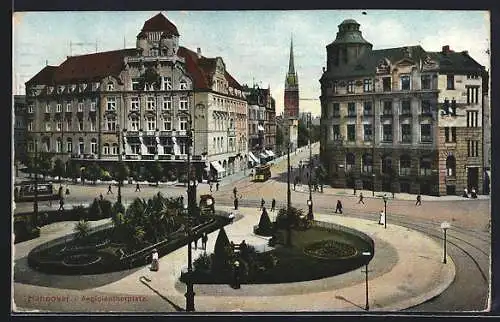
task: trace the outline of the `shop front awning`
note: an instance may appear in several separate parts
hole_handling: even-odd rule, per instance
[[[251,160],[248,161],[252,161],[258,163],[259,161],[259,159],[251,152],[249,152],[249,156]]]
[[[269,157],[268,155],[264,153],[260,153],[259,155],[261,159],[262,158],[265,159]]]
[[[273,152],[274,151],[269,150],[265,150],[266,153],[269,157],[273,157],[274,159],[275,155]]]
[[[225,169],[222,167],[218,161],[214,161],[210,162],[210,163],[215,170],[219,173],[225,172]]]

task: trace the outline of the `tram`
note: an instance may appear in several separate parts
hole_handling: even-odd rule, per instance
[[[257,182],[263,182],[268,180],[271,176],[271,164],[266,164],[262,165],[259,165],[255,167],[255,172],[254,181]]]

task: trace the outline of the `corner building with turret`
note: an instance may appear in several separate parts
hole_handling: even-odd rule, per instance
[[[440,52],[427,52],[420,46],[410,46],[374,50],[373,45],[364,39],[359,24],[350,18],[341,23],[335,40],[327,46],[327,65],[320,80],[321,86],[321,140],[320,157],[328,172],[328,183],[334,187],[351,188],[388,192],[433,195],[460,195],[465,187],[483,194],[486,172],[483,155],[483,128],[490,124],[483,124],[483,82],[488,78],[484,67],[471,58],[467,51],[455,52],[445,45]]]

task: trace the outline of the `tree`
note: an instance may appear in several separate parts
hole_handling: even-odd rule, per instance
[[[226,274],[228,270],[230,270],[232,264],[231,260],[233,256],[233,250],[231,246],[228,237],[223,227],[219,231],[214,248],[212,267],[213,273],[222,275]]]
[[[47,152],[39,153],[39,157],[37,161],[38,167],[38,172],[42,174],[44,181],[46,176],[48,174],[49,174],[52,168],[52,154]]]
[[[67,176],[71,177],[74,183],[75,182],[76,182],[79,177],[80,179],[81,175],[81,171],[79,165],[74,162],[68,162],[66,168]]]
[[[270,236],[272,235],[273,227],[267,211],[264,209],[262,212],[258,226],[258,231],[256,232],[260,235],[265,236]]]
[[[74,231],[76,233],[75,238],[77,240],[82,240],[89,235],[90,231],[90,226],[89,222],[84,220],[80,220],[79,222],[75,224]]]
[[[103,212],[101,207],[100,202],[97,198],[95,198],[89,209],[89,216],[88,214],[89,219],[93,220],[97,220],[102,218],[103,216]]]
[[[115,177],[120,183],[127,179],[129,177],[130,171],[129,167],[122,161],[121,161],[119,162],[118,162],[115,168],[114,175]]]
[[[297,143],[299,147],[300,147],[304,146],[308,144],[309,135],[309,131],[306,124],[303,122],[299,122],[298,129],[298,141]]]
[[[62,160],[58,158],[55,161],[53,169],[53,175],[58,177],[58,180],[61,180],[61,177],[65,175],[65,168],[64,164]]]
[[[163,174],[163,168],[159,161],[155,161],[157,162],[152,163],[149,168],[149,172],[151,177],[156,183],[157,186],[160,180]]]
[[[96,162],[92,162],[85,170],[85,177],[92,182],[94,185],[101,174],[101,170],[99,166],[98,166]]]

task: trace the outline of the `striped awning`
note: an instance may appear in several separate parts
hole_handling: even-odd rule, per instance
[[[251,152],[249,152],[249,156],[251,160],[249,160],[257,163],[259,162],[259,159]]]
[[[269,150],[265,150],[266,154],[270,157],[275,157],[275,153],[274,155],[273,151]]]
[[[225,172],[225,170],[220,164],[218,161],[213,161],[209,163],[212,165],[212,166],[218,173]]]

